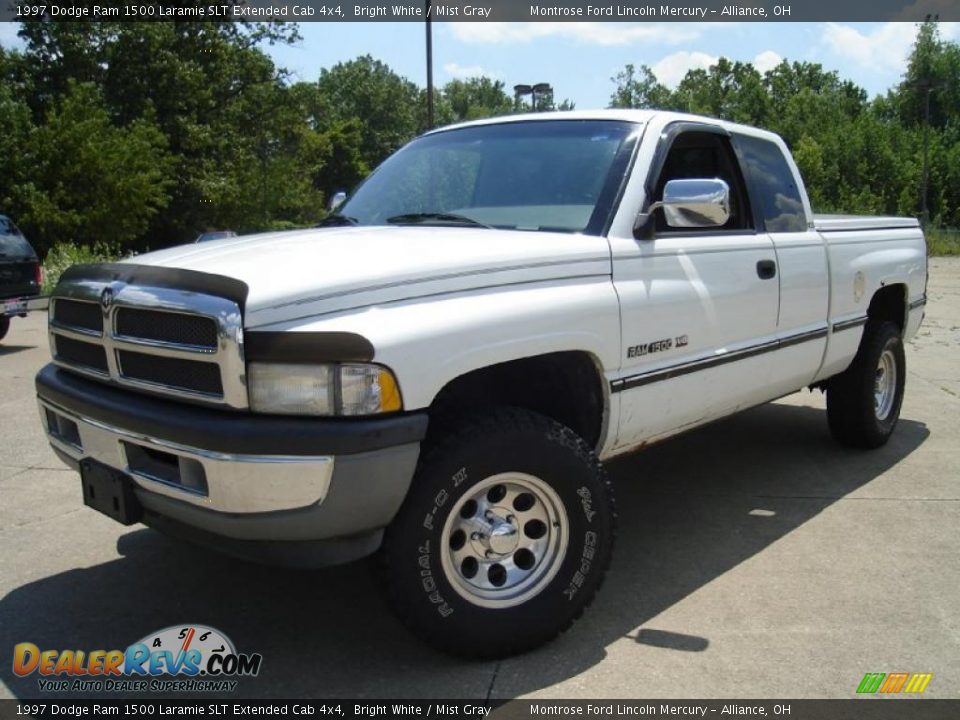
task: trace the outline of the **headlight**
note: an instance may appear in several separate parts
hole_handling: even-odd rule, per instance
[[[398,385],[392,373],[384,367],[366,364],[313,365],[253,362],[248,365],[248,383],[250,407],[256,412],[277,414],[338,415],[369,415],[400,410],[402,406]]]

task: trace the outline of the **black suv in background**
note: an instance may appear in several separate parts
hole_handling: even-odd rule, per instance
[[[4,215],[0,215],[0,341],[8,333],[11,317],[27,315],[27,300],[40,294],[42,282],[41,266],[37,254],[11,219]]]

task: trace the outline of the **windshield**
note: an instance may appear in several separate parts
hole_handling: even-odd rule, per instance
[[[417,139],[386,160],[336,212],[362,225],[403,224],[459,224],[479,227],[567,232],[599,232],[620,182],[625,160],[622,150],[635,125],[620,121],[586,121],[562,120],[504,123],[445,131]]]

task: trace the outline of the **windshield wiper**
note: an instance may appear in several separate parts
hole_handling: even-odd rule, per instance
[[[432,221],[439,221],[443,223],[453,223],[481,227],[489,229],[494,229],[492,226],[485,224],[467,216],[453,213],[439,212],[423,212],[421,213],[412,213],[396,215],[386,219],[386,223],[397,224],[422,224]]]
[[[354,225],[358,225],[359,221],[355,218],[336,213],[329,215],[318,223],[317,227],[332,226]]]

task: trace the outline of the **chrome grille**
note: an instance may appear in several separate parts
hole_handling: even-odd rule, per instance
[[[55,363],[66,369],[114,384],[181,399],[239,408],[247,408],[240,308],[232,299],[190,291],[113,282],[72,279],[60,282],[50,303],[50,344]]]
[[[183,345],[206,348],[217,348],[217,325],[211,318],[185,314],[177,314],[160,311],[121,307],[116,312],[115,330],[117,336],[145,339]]]

